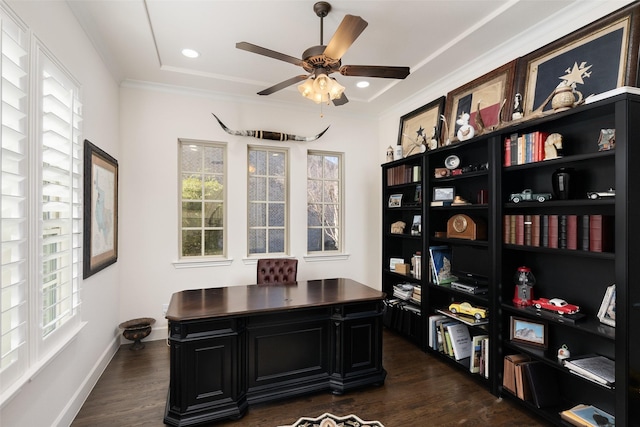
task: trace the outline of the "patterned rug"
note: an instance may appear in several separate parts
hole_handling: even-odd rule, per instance
[[[315,418],[302,417],[292,425],[280,426],[278,427],[384,427],[383,424],[377,421],[364,421],[354,415],[348,415],[343,417],[339,417],[329,413],[326,413]]]

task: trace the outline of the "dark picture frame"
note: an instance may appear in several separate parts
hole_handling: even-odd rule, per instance
[[[442,132],[441,145],[458,142],[457,132],[460,126],[456,121],[464,113],[470,114],[469,125],[473,126],[477,137],[484,132],[495,130],[503,124],[511,114],[511,101],[514,96],[514,84],[517,61],[514,60],[448,93],[446,99],[444,117],[447,121]],[[476,119],[479,110],[484,125],[481,129]]]
[[[443,113],[445,97],[443,96],[404,115],[400,118],[400,122],[397,145],[402,145],[404,157],[421,153],[422,151],[420,145],[424,144],[427,150],[431,150],[437,148],[440,132],[440,127],[441,123],[440,118]],[[432,146],[430,142],[433,138],[436,146]]]
[[[636,3],[606,16],[599,20],[575,31],[519,59],[516,74],[517,93],[521,93],[524,117],[541,115],[551,110],[550,97],[556,87],[563,81],[571,82],[584,98],[623,86],[633,86],[637,85],[639,24],[640,5]]]
[[[537,347],[545,349],[548,347],[548,328],[547,323],[532,320],[514,316],[511,316],[510,321],[510,340],[515,343],[523,344]]]
[[[432,201],[453,201],[455,198],[455,187],[433,187],[433,194]]]
[[[84,143],[83,220],[83,279],[87,278],[117,261],[118,253],[118,163],[116,159],[89,141],[85,139]]]

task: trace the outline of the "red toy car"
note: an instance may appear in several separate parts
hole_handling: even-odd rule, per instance
[[[545,309],[551,311],[557,312],[559,314],[573,314],[579,312],[580,309],[579,306],[568,304],[565,300],[558,298],[549,299],[543,298],[535,299],[531,303],[538,309]]]

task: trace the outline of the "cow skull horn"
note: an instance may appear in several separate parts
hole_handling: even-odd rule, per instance
[[[311,137],[304,137],[292,134],[288,134],[279,132],[256,130],[234,131],[227,128],[217,116],[212,113],[224,131],[232,135],[253,137],[259,139],[264,139],[280,141],[289,141],[287,140],[308,142],[313,141],[318,139],[328,130],[329,126],[319,134]]]

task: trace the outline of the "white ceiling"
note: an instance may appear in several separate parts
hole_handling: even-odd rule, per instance
[[[313,10],[314,0],[67,0],[118,82],[134,81],[171,85],[263,101],[280,101],[303,105],[312,102],[301,97],[294,85],[266,97],[257,95],[258,91],[305,72],[295,65],[234,48],[237,42],[244,41],[299,58],[308,47],[320,44],[320,19]],[[324,20],[324,42],[325,46],[346,14],[361,16],[369,25],[342,58],[342,64],[408,66],[412,73],[404,80],[369,78],[371,85],[363,90],[354,85],[362,78],[333,75],[344,87],[350,103],[339,107],[328,107],[369,114],[379,114],[417,93],[455,70],[480,59],[485,52],[524,32],[551,15],[579,0],[532,1],[528,0],[437,0],[415,1],[382,0],[370,1],[361,0],[343,1],[330,1],[333,9]],[[181,55],[181,50],[188,47],[200,52],[200,58],[189,59]]]

